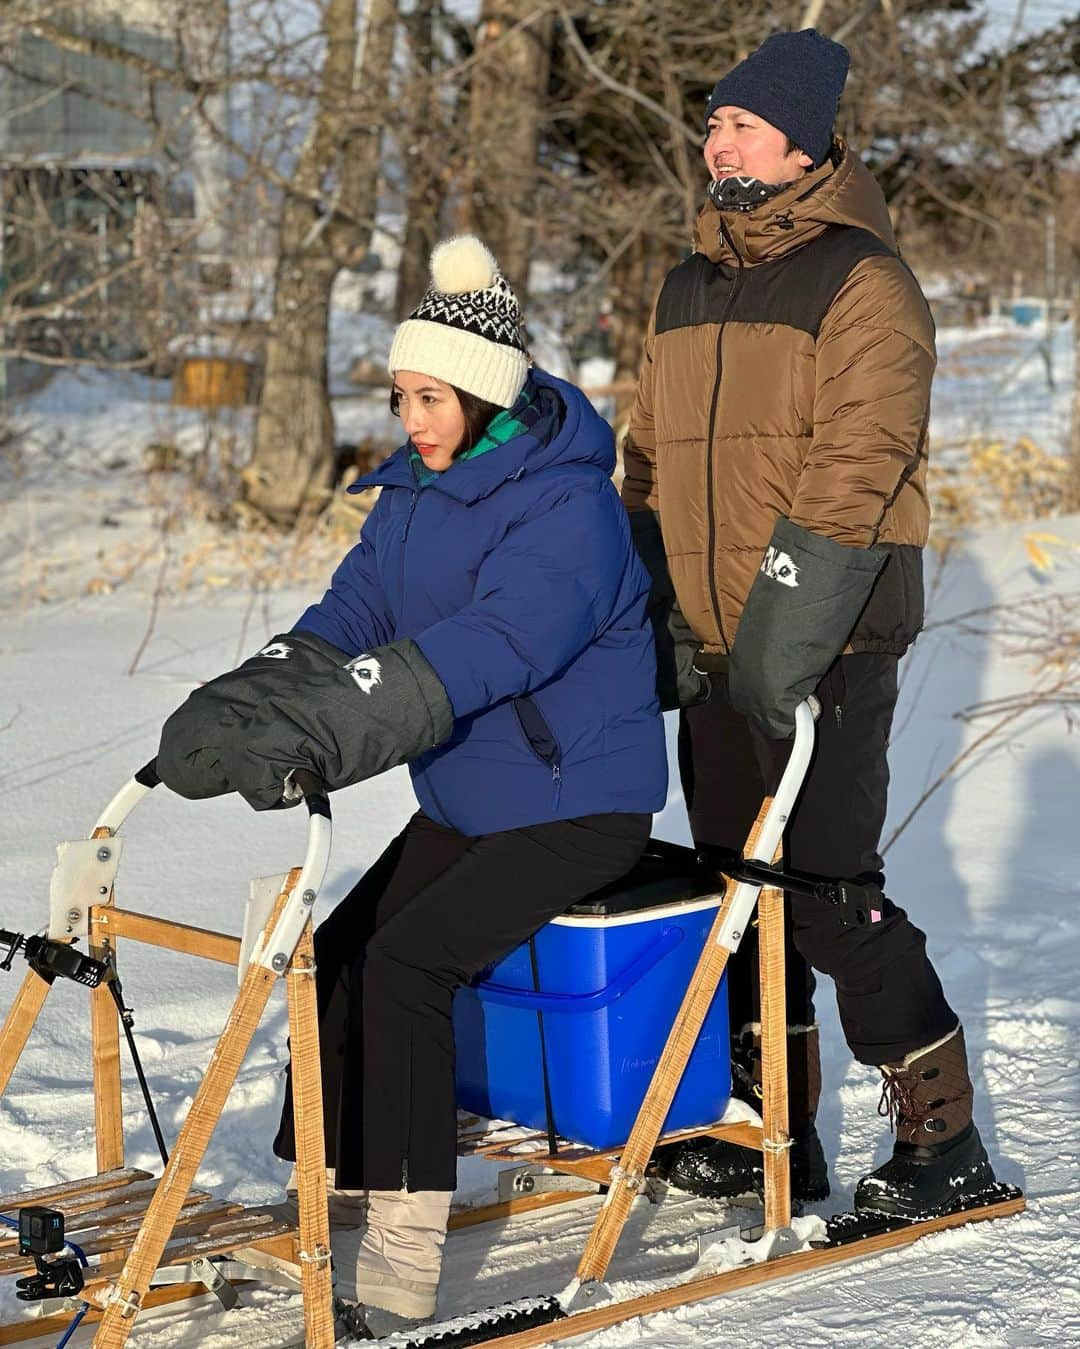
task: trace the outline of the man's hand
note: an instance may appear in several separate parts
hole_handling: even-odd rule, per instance
[[[728,682],[730,700],[735,709],[757,724],[770,738],[779,739],[793,735],[795,708],[815,687],[842,650],[854,628],[888,554],[878,545],[866,549],[844,546],[780,517],[745,605],[730,656]]]
[[[679,607],[669,572],[659,520],[654,510],[640,509],[630,513],[631,532],[639,555],[652,579],[647,612],[653,631],[657,665],[657,696],[662,710],[667,711],[691,706],[707,701],[711,693],[709,676],[695,667],[695,660],[701,645]]]

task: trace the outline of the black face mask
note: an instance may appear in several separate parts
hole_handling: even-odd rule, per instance
[[[711,181],[707,190],[708,198],[719,211],[747,213],[768,201],[789,187],[791,183],[767,184],[754,177],[732,177]]]

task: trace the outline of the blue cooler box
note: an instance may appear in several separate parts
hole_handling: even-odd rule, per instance
[[[472,985],[459,990],[454,1004],[458,1106],[481,1116],[509,1120],[539,1129],[546,1127],[540,1035],[546,1046],[555,1126],[560,1137],[603,1150],[626,1142],[722,898],[711,879],[697,871],[693,850],[653,839],[639,865],[624,880],[593,894],[535,934],[538,981],[534,982],[528,942],[520,946]],[[731,1091],[726,979],[722,982],[666,1121],[667,1131],[710,1124],[723,1116]]]

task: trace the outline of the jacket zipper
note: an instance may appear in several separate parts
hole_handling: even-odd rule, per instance
[[[551,769],[553,785],[553,804],[557,807],[560,799],[562,782],[561,763],[561,753],[555,736],[541,711],[532,698],[526,697],[514,698],[514,710],[527,745],[536,758]],[[529,709],[528,719],[533,722],[537,736],[531,733],[522,711],[523,707]],[[537,742],[541,733],[550,744],[550,749],[546,751],[541,749]]]
[[[719,231],[735,257],[738,269],[722,313],[717,335],[715,364],[716,368],[709,416],[706,465],[707,475],[707,512],[708,528],[706,558],[708,570],[710,595],[719,634],[726,652],[730,650],[725,633],[715,573],[715,548],[716,540],[715,497],[713,481],[713,441],[722,375],[722,344],[725,326],[741,284],[743,263],[722,219]]]
[[[408,585],[408,546],[407,541],[412,520],[418,504],[420,494],[418,490],[413,490],[409,508],[403,526],[401,536],[402,547],[401,556],[402,580],[402,594],[406,593]]]
[[[419,498],[419,491],[413,490],[409,509],[404,524],[401,538],[404,543],[407,539],[410,526]]]

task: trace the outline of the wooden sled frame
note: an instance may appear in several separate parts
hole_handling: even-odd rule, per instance
[[[608,1187],[559,1321],[489,1341],[506,1349],[527,1349],[583,1334],[628,1319],[910,1243],[930,1232],[1022,1211],[1024,1198],[1014,1191],[993,1204],[821,1250],[784,1250],[791,1217],[788,1116],[783,893],[731,879],[627,1144],[605,1153],[570,1147],[552,1156],[515,1152],[516,1139],[468,1148],[494,1161],[531,1162]],[[233,1251],[300,1268],[307,1349],[331,1349],[334,1337],[321,1085],[310,913],[329,853],[329,806],[314,793],[306,798],[314,827],[324,816],[328,826],[320,847],[313,832],[304,866],[290,871],[267,921],[208,1069],[120,1272],[110,1279],[120,1255],[106,1256],[82,1293],[99,1325],[92,1344],[119,1349],[143,1307],[185,1299],[205,1290],[205,1282],[150,1287],[158,1266]],[[757,1263],[675,1285],[622,1303],[608,1302],[603,1280],[635,1198],[646,1190],[646,1169],[656,1144],[703,1135],[722,1138],[763,1152],[765,1239],[772,1241],[771,1256]],[[211,1135],[277,977],[286,977],[293,1069],[300,1231],[281,1223],[266,1232],[234,1231],[224,1239],[210,1235],[166,1250]],[[719,1124],[662,1136],[662,1126],[728,962],[757,910],[761,996],[762,1124]],[[97,1184],[125,1183],[117,1013],[107,987],[90,994],[98,1178],[55,1188],[70,1194]],[[242,955],[240,939],[117,908],[112,888],[87,910],[91,955],[114,958],[119,936],[235,966]],[[814,711],[809,700],[797,709],[795,747],[775,798],[767,798],[746,842],[745,856],[774,861],[812,751]],[[48,992],[48,983],[30,969],[0,1032],[0,1096],[4,1091]],[[452,1229],[581,1198],[568,1191],[528,1196],[450,1215]],[[140,775],[119,794],[95,828],[92,839],[113,837],[120,822],[150,785]],[[69,1314],[0,1326],[0,1346],[64,1330],[70,1318]],[[47,1195],[36,1191],[21,1202],[48,1202]]]
[[[1001,1184],[969,1208],[922,1221],[883,1223],[877,1232],[806,1250],[790,1231],[791,1211],[787,1083],[783,892],[729,879],[722,903],[626,1145],[612,1152],[543,1158],[544,1165],[601,1180],[608,1186],[570,1288],[560,1295],[563,1318],[484,1341],[494,1349],[537,1349],[657,1312],[862,1258],[910,1244],[934,1232],[1023,1212],[1025,1201],[1019,1190]],[[622,1301],[613,1301],[603,1282],[635,1198],[646,1189],[646,1169],[657,1143],[707,1134],[763,1150],[764,1232],[753,1262],[680,1282]],[[762,1126],[739,1125],[662,1136],[662,1127],[730,957],[757,909],[761,1005]],[[775,860],[813,750],[814,720],[821,710],[813,698],[797,707],[794,747],[775,797],[766,799],[747,839],[745,857]],[[513,1156],[510,1150],[487,1154],[500,1160]]]
[[[304,1308],[305,1344],[312,1349],[331,1349],[335,1340],[311,912],[330,857],[329,807],[325,798],[313,790],[305,797],[309,813],[308,849],[303,865],[289,871],[252,953],[237,995],[194,1100],[119,1271],[119,1251],[107,1251],[78,1297],[91,1305],[86,1320],[99,1322],[93,1341],[94,1349],[120,1349],[142,1308],[183,1299],[206,1290],[206,1283],[173,1283],[150,1288],[159,1267],[232,1252],[249,1256],[255,1265],[298,1268]],[[222,1223],[188,1225],[188,1238],[168,1245],[189,1202],[195,1175],[278,977],[285,980],[294,1067],[293,1084],[300,1228],[259,1210],[226,1209]],[[104,983],[91,992],[91,1036],[98,1178],[54,1188],[66,1201],[114,1183],[117,1189],[147,1173],[125,1172],[118,1013],[109,988]],[[240,939],[118,908],[111,883],[85,908],[90,956],[113,962],[120,937],[236,966],[242,956]],[[48,994],[50,983],[30,968],[0,1031],[0,1096],[5,1089]],[[150,764],[112,800],[90,835],[93,840],[112,839],[130,810],[158,781]],[[0,1329],[0,1344],[14,1343],[63,1329],[72,1319],[70,1314],[23,1320]],[[22,1202],[48,1202],[46,1195],[35,1191]],[[78,897],[68,916],[81,917]]]

